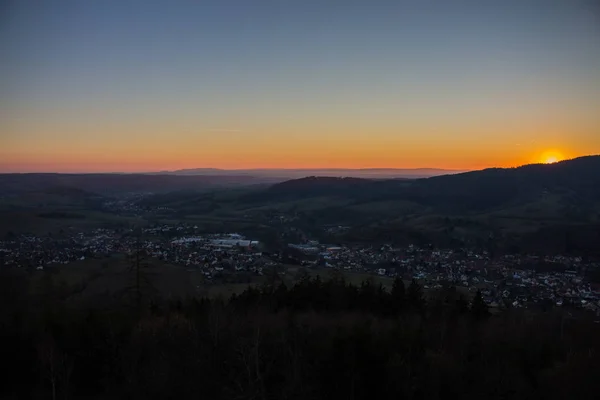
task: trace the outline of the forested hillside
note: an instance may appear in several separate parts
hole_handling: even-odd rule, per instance
[[[49,283],[36,299],[19,293],[19,279],[3,276],[0,350],[5,368],[0,393],[1,398],[188,399],[319,399],[342,398],[367,399],[437,399],[448,398],[475,399],[595,399],[600,388],[599,325],[555,312],[534,315],[511,310],[499,316],[490,316],[479,294],[470,304],[451,287],[426,300],[420,286],[414,282],[406,288],[399,279],[389,292],[368,282],[356,287],[337,277],[327,280],[305,278],[291,289],[274,281],[226,300],[193,299],[165,302],[155,298],[146,298],[109,309],[70,309],[61,301],[59,290]]]

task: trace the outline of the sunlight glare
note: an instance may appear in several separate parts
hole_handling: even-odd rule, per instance
[[[553,151],[548,151],[543,154],[541,158],[541,162],[545,164],[551,164],[556,163],[563,160],[565,158],[559,152]]]

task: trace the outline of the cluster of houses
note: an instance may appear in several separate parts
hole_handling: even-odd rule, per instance
[[[435,289],[450,284],[472,291],[480,290],[486,302],[491,306],[505,307],[572,306],[592,310],[600,315],[600,285],[592,278],[600,269],[600,261],[564,256],[542,257],[531,255],[507,255],[491,259],[485,251],[439,249],[413,246],[395,248],[390,245],[362,246],[327,245],[311,240],[298,244],[289,244],[287,250],[277,254],[263,253],[259,242],[235,233],[225,234],[196,235],[197,227],[184,225],[162,225],[142,229],[140,235],[132,229],[96,229],[86,232],[66,233],[42,237],[24,235],[0,242],[0,262],[2,266],[40,269],[90,258],[100,258],[120,253],[129,254],[136,251],[144,251],[147,255],[169,263],[202,271],[207,280],[224,279],[237,282],[249,281],[249,276],[264,274],[266,268],[287,263],[300,264],[310,268],[328,268],[391,277],[401,276],[405,279],[416,279],[427,289]]]
[[[589,280],[590,272],[600,271],[600,261],[583,261],[581,257],[569,257],[563,256],[541,257],[530,255],[508,255],[492,260],[486,251],[479,252],[468,250],[445,250],[417,247],[412,245],[404,248],[394,248],[389,245],[364,247],[358,246],[339,246],[323,245],[313,241],[301,244],[289,244],[288,248],[293,249],[295,254],[303,254],[296,260],[306,266],[319,266],[327,268],[334,268],[351,272],[369,273],[389,277],[401,276],[405,279],[415,279],[422,283],[425,289],[436,289],[448,284],[463,287],[472,292],[480,290],[486,302],[493,307],[516,307],[557,306],[569,305],[591,310],[600,314],[600,285]]]
[[[259,247],[259,242],[254,240],[249,240],[239,234],[232,234],[213,235],[203,236],[196,236],[179,238],[171,241],[171,243],[179,245],[191,243],[202,243],[205,247],[232,248],[246,248],[251,249]]]
[[[127,250],[127,243],[117,239],[117,235],[113,230],[103,229],[96,229],[86,233],[64,234],[40,237],[31,235],[22,235],[16,238],[0,242],[0,259],[3,266],[26,267],[33,267],[41,271],[48,266],[62,264],[67,264],[74,261],[83,260],[89,257],[105,256]]]
[[[167,231],[176,235],[189,229],[180,225],[179,227],[161,227],[144,229],[140,238],[131,228],[124,231],[105,229],[96,229],[91,231],[40,237],[29,235],[23,235],[10,240],[0,241],[0,261],[2,266],[42,270],[51,267],[92,258],[101,258],[116,254],[130,254],[139,250],[146,255],[173,264],[201,270],[209,281],[219,275],[242,275],[246,272],[250,274],[262,275],[264,268],[276,264],[271,260],[264,257],[258,247],[260,243],[255,240],[250,240],[238,234],[195,236],[178,236],[174,239],[165,238],[163,234]],[[240,280],[247,279],[247,275]]]
[[[235,234],[216,234],[201,236],[185,236],[155,245],[160,248],[157,253],[156,248],[152,255],[172,264],[180,265],[190,268],[199,269],[209,281],[218,278],[232,282],[249,282],[252,275],[263,275],[265,269],[278,264],[264,255],[259,246],[259,242],[234,233]]]

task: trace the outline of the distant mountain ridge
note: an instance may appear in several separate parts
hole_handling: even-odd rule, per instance
[[[600,156],[588,156],[552,164],[534,164],[513,168],[493,168],[477,171],[411,180],[371,180],[356,178],[310,177],[288,181],[276,184],[263,193],[262,198],[279,199],[297,199],[320,196],[346,197],[354,200],[367,201],[391,201],[398,200],[407,201],[444,211],[452,210],[459,212],[483,210],[536,200],[542,193],[558,193],[562,196],[570,196],[571,200],[579,203],[600,201]]]
[[[309,177],[310,176],[335,177],[376,178],[380,179],[389,178],[420,178],[465,172],[461,170],[454,170],[431,168],[399,169],[393,168],[370,168],[354,169],[334,168],[312,169],[269,169],[265,168],[251,169],[235,169],[231,170],[211,168],[198,168],[196,169],[185,169],[173,171],[162,171],[157,174],[182,175],[204,175],[221,176],[234,175],[243,176],[289,178],[288,179]]]

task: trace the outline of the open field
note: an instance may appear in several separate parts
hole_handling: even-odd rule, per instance
[[[101,259],[88,259],[64,265],[47,267],[45,271],[30,271],[29,288],[31,295],[39,295],[45,292],[47,286],[60,287],[67,304],[105,305],[128,296],[133,300],[136,276],[132,268],[133,262],[126,256],[121,254]],[[157,295],[164,299],[202,296],[228,298],[233,294],[239,294],[251,285],[260,286],[268,280],[267,276],[254,276],[249,283],[229,283],[207,282],[200,270],[165,263],[155,259],[142,260],[141,289],[144,298],[151,298]],[[342,271],[344,278],[358,287],[364,281],[369,280],[376,285],[382,284],[387,290],[391,290],[393,278],[361,273]],[[286,265],[279,277],[289,288],[297,282],[301,266]],[[319,276],[324,281],[341,272],[323,268],[307,268],[308,274],[313,277]],[[409,285],[411,281],[405,281],[405,286]],[[462,292],[467,293],[466,287]]]
[[[124,255],[115,255],[111,257],[100,259],[88,259],[71,263],[66,265],[51,266],[42,271],[32,271],[29,287],[31,294],[35,295],[43,293],[46,285],[62,287],[63,298],[69,304],[78,305],[103,305],[129,296],[133,298],[136,285],[136,276],[131,259]],[[198,280],[193,273],[188,272],[185,268],[164,263],[157,260],[149,259],[141,262],[140,286],[143,296],[147,298],[159,295],[164,299],[192,296],[198,294],[193,282]]]
[[[140,226],[146,223],[145,219],[138,217],[127,217],[99,211],[66,209],[53,209],[7,210],[0,211],[0,235],[3,236],[11,232],[15,234],[28,233],[39,235],[45,235],[49,233],[56,233],[62,230],[73,230],[82,231],[86,230],[106,227],[127,226]]]

